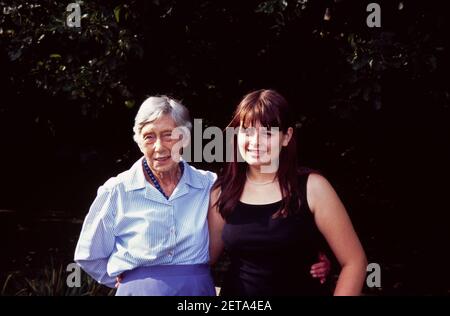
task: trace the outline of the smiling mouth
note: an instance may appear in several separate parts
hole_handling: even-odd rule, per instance
[[[263,151],[259,150],[247,150],[247,152],[254,154],[260,154],[265,153]]]
[[[165,156],[167,157],[162,157],[154,158],[154,160],[160,162],[165,161],[171,158],[169,157],[171,156]]]

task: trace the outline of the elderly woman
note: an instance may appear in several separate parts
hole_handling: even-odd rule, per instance
[[[192,127],[187,109],[175,100],[163,96],[149,98],[143,103],[136,116],[134,128],[134,138],[144,156],[137,161],[130,169],[110,179],[101,186],[85,220],[75,252],[75,261],[90,275],[99,282],[114,288],[117,276],[122,275],[116,295],[183,295],[208,296],[216,295],[209,267],[207,216],[210,190],[216,178],[214,173],[196,169],[171,153],[177,151],[176,145],[181,140],[171,134],[178,127],[186,127],[189,131]]]

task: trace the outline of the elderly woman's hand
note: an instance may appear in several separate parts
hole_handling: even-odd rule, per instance
[[[313,278],[319,278],[321,284],[325,283],[327,277],[331,270],[331,263],[328,258],[324,253],[320,252],[319,255],[319,262],[312,265],[311,270],[310,272]]]
[[[115,288],[118,288],[120,285],[120,283],[123,279],[123,277],[121,273],[120,275],[116,277],[116,281]]]

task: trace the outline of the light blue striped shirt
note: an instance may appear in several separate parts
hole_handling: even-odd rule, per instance
[[[114,288],[115,277],[123,272],[140,266],[163,265],[199,264],[209,263],[209,245],[207,217],[210,190],[216,178],[216,174],[208,171],[198,170],[183,161],[185,167],[182,177],[168,200],[145,179],[141,158],[128,170],[110,179],[98,189],[97,195],[85,219],[75,252],[75,261],[90,275],[97,281]]]

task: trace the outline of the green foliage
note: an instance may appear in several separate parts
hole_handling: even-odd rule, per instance
[[[0,44],[12,65],[9,74],[9,82],[21,93],[34,89],[46,91],[49,95],[76,102],[84,114],[114,103],[130,108],[134,106],[138,98],[129,77],[130,69],[137,67],[144,58],[143,42],[145,23],[142,3],[138,1],[80,1],[82,12],[81,28],[70,28],[65,25],[67,13],[64,2],[46,0],[42,1],[0,1],[0,7],[4,14],[0,16]],[[413,78],[417,78],[424,72],[433,72],[438,68],[442,46],[429,32],[420,32],[425,25],[441,32],[445,25],[440,20],[426,15],[418,16],[403,1],[395,9],[383,7],[383,12],[392,11],[395,19],[409,18],[406,22],[414,21],[403,38],[395,31],[385,26],[381,29],[369,31],[365,24],[365,7],[353,1],[315,2],[304,0],[268,0],[254,2],[253,12],[247,12],[247,16],[257,20],[262,17],[267,35],[267,42],[261,54],[269,52],[277,38],[288,36],[295,40],[294,25],[307,25],[310,32],[322,40],[337,46],[341,55],[336,58],[347,62],[349,67],[341,76],[331,106],[335,108],[350,102],[356,107],[369,102],[375,110],[381,108],[381,81],[384,74],[392,70],[403,71]],[[217,40],[213,38],[191,39],[189,35],[195,29],[208,27],[208,16],[219,16],[232,24],[236,19],[224,3],[204,1],[189,7],[191,20],[181,16],[187,10],[182,3],[171,1],[152,1],[148,6],[156,19],[148,22],[154,29],[164,31],[165,24],[174,25],[176,18],[182,19],[186,34],[178,33],[174,41],[187,41],[189,49],[185,54],[194,56],[207,52],[212,55],[217,54]],[[192,71],[182,71],[191,67],[174,49],[168,52],[171,63],[166,65],[167,73],[176,78],[176,85],[195,94],[193,87],[187,85],[192,82]],[[355,16],[359,24],[348,24],[348,16]],[[205,82],[205,87],[216,87],[215,83]]]
[[[95,109],[115,102],[132,104],[134,95],[128,83],[127,69],[133,63],[139,62],[143,57],[143,51],[140,41],[142,36],[135,22],[139,17],[139,9],[135,7],[135,1],[115,4],[103,4],[99,1],[79,1],[82,15],[80,28],[66,26],[66,17],[71,12],[66,11],[67,2],[47,1],[12,1],[8,3],[0,2],[0,7],[5,14],[0,15],[0,42],[11,63],[9,78],[10,84],[23,94],[32,89],[45,91],[51,96],[57,96],[70,101],[75,101],[85,113],[91,109]]]
[[[308,4],[308,0],[296,0],[292,1],[282,0],[270,0],[266,1],[262,1],[257,7],[255,11],[257,13],[263,14],[267,16],[272,17],[274,22],[271,28],[276,30],[278,35],[279,35],[284,27],[288,24],[300,18],[302,11],[306,9]]]

